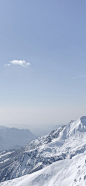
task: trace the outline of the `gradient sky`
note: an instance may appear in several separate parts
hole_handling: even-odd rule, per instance
[[[35,126],[66,124],[68,122],[72,119],[76,119],[81,116],[86,114],[86,0],[64,0],[41,0],[0,0],[0,125],[19,124],[25,124]]]

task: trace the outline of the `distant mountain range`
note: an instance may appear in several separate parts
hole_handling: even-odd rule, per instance
[[[36,139],[36,136],[29,131],[29,129],[20,129],[22,130],[15,128],[10,128],[2,126],[0,126],[0,151],[6,150],[9,149],[17,149],[25,145],[35,139]]]
[[[26,185],[33,186],[48,186],[68,186],[85,186],[86,184],[86,117],[84,116],[75,121],[72,121],[66,125],[61,127],[58,129],[53,131],[49,134],[45,136],[39,138],[35,140],[20,149],[12,151],[11,150],[2,152],[0,154],[0,181],[10,180],[11,181],[2,182],[1,181],[0,186],[28,186]]]
[[[12,124],[6,127],[13,128],[15,125],[15,128],[20,129],[28,129],[35,135],[39,137],[46,135],[51,132],[51,131],[56,129],[64,125],[61,125],[63,124],[57,125],[54,124],[50,125],[52,124],[48,125],[47,124],[45,125],[46,124],[37,126],[36,125],[32,126],[34,125],[19,124]]]

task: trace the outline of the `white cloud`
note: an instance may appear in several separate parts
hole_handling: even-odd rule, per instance
[[[80,76],[74,77],[71,79],[77,79],[81,78],[86,77],[86,75],[82,75]]]
[[[7,65],[6,63],[5,66],[15,65],[19,65],[23,67],[28,67],[26,66],[32,65],[30,63],[25,61],[26,60],[14,60],[10,61]]]
[[[12,64],[5,64],[5,66],[10,66]]]

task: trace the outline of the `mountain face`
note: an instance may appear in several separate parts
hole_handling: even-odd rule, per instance
[[[46,167],[41,170],[34,172],[34,173],[23,176],[22,177],[11,180],[10,180],[3,182],[0,183],[0,186],[86,186],[86,151],[85,153],[74,156],[72,159],[67,159],[58,161]]]
[[[0,127],[0,151],[1,151],[9,149],[17,149],[25,145],[35,139],[36,139],[36,136],[33,134],[27,129],[26,130],[22,129],[21,130],[14,128],[9,128],[1,126]]]
[[[71,121],[68,125],[66,125],[58,129],[53,131],[49,134],[43,137],[37,139],[33,141],[24,147],[15,151],[5,151],[0,153],[0,181],[3,181],[19,177],[27,174],[31,174],[30,176],[35,174],[38,175],[37,171],[38,172],[40,172],[39,176],[41,180],[41,175],[40,177],[41,172],[40,171],[46,170],[48,171],[55,165],[56,169],[55,167],[56,173],[55,171],[56,176],[61,173],[60,168],[63,170],[66,169],[65,166],[66,165],[68,161],[69,163],[67,168],[72,166],[73,160],[76,162],[81,157],[84,155],[84,167],[85,165],[85,160],[86,154],[85,156],[86,150],[86,117],[84,116],[75,121]],[[75,173],[76,172],[79,170],[76,165]],[[60,165],[59,170],[57,170],[57,165]],[[43,168],[45,168],[43,170],[39,170]],[[50,181],[51,177],[50,175],[49,179]],[[57,184],[58,186],[62,184],[59,182],[61,184]],[[45,175],[45,179],[47,179],[46,177]],[[22,179],[24,178],[20,178],[20,180]],[[52,184],[50,185],[54,185],[56,184]],[[73,179],[75,176],[75,174],[74,175]],[[39,186],[39,184],[36,185]],[[47,168],[50,167],[49,169]]]

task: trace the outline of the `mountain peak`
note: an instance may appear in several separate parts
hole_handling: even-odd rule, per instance
[[[86,132],[86,116],[83,116],[81,117],[77,120],[73,122],[68,124],[67,127],[68,129],[69,127],[69,133],[71,134],[69,135],[74,134],[78,132]]]
[[[82,124],[86,125],[86,116],[82,116],[80,119],[81,123],[84,123]]]
[[[79,137],[81,136],[82,138],[85,132],[86,134],[86,116],[83,116],[81,117],[77,120],[76,121],[72,121],[66,125],[64,129],[61,134],[60,138],[63,140],[64,140],[70,137],[70,136],[74,138]]]

